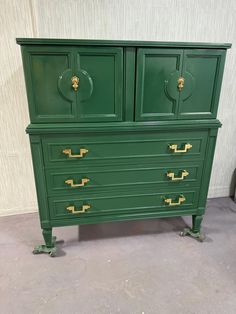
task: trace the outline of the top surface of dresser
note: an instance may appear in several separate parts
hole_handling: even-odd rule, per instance
[[[110,122],[176,120],[216,118],[225,59],[226,49],[230,48],[230,44],[158,42],[125,41],[54,39],[16,39],[22,47],[22,52],[31,123],[102,122]]]
[[[92,39],[69,39],[47,38],[17,38],[16,40],[18,44],[23,45],[63,45],[96,46],[135,46],[145,47],[143,46],[152,47],[166,47],[189,48],[218,48],[227,49],[231,47],[231,43],[218,43],[196,42],[177,42],[155,41],[148,41],[126,40],[114,40]]]

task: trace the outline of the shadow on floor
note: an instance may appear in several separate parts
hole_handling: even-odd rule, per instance
[[[95,224],[89,225],[80,225],[78,229],[78,235],[79,241],[86,241],[98,239],[102,239],[124,237],[133,236],[137,235],[156,234],[166,233],[174,231],[176,232],[181,231],[187,226],[186,222],[184,221],[182,217],[175,217],[171,218],[163,218],[143,220],[130,221],[114,222]]]

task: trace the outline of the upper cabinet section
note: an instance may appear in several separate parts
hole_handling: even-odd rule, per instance
[[[27,90],[31,121],[34,122],[81,122],[122,121],[123,81],[123,48],[115,47],[80,47],[76,48],[68,47],[42,46],[22,47],[22,50]]]
[[[135,117],[136,121],[174,119],[190,119],[215,118],[216,116],[222,78],[225,59],[225,50],[203,49],[185,49],[181,50],[177,49],[171,49],[139,48],[137,54],[136,81],[136,104]]]
[[[176,119],[210,119],[216,117],[224,66],[226,51],[231,45],[227,44],[147,42],[122,41],[39,39],[16,39],[22,47],[22,53],[31,123],[102,122],[143,121],[154,121]]]

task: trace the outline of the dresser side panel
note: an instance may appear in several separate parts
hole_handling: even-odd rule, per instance
[[[42,149],[42,145],[40,136],[34,135],[30,135],[30,140],[32,157],[33,165],[35,180],[37,196],[41,226],[44,228],[50,227],[50,221],[49,210],[48,206],[47,193],[46,180],[44,170],[44,163]]]
[[[203,174],[200,191],[199,205],[198,203],[199,209],[199,214],[203,214],[205,211],[205,209],[207,198],[209,186],[211,175],[212,167],[214,156],[215,149],[218,130],[219,129],[210,129],[207,144],[207,149],[205,155],[205,162],[203,168]]]

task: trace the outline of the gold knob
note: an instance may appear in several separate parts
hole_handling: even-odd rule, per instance
[[[80,158],[84,157],[85,154],[89,152],[87,151],[89,150],[82,148],[81,147],[80,152],[79,154],[72,154],[72,150],[70,149],[64,149],[63,152],[64,154],[68,155],[69,158]]]
[[[82,205],[81,209],[80,210],[76,210],[75,207],[76,206],[70,206],[66,208],[66,209],[72,213],[72,214],[76,214],[85,213],[86,211],[87,210],[91,208],[91,206],[87,204],[86,205]]]
[[[90,180],[87,178],[82,178],[81,181],[82,182],[78,184],[74,184],[74,183],[73,179],[66,180],[65,183],[71,186],[72,187],[76,187],[85,186],[85,184],[87,184]]]
[[[79,82],[79,78],[77,76],[73,76],[71,79],[72,85],[72,89],[73,87],[74,91],[77,91],[78,90]]]
[[[184,145],[184,149],[178,149],[178,145],[177,144],[173,144],[169,145],[169,148],[172,150],[174,150],[174,153],[184,153],[188,151],[188,150],[192,148],[192,145],[189,143],[188,143]]]
[[[184,86],[185,79],[182,77],[180,77],[177,82],[179,84],[177,86],[179,91],[181,92]]]
[[[175,206],[180,205],[185,202],[186,198],[182,195],[180,195],[177,202],[173,202],[172,198],[166,198],[164,199],[165,203],[169,205],[170,206]]]
[[[187,170],[182,170],[182,173],[180,177],[175,177],[175,176],[174,172],[169,172],[166,174],[168,178],[169,177],[171,180],[172,181],[176,181],[181,180],[185,179],[183,178],[189,175],[189,172],[185,171]]]

